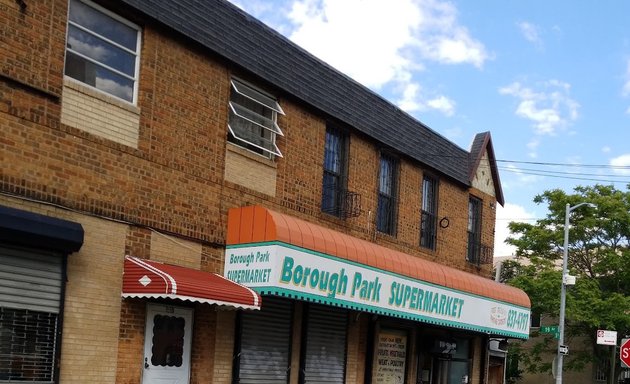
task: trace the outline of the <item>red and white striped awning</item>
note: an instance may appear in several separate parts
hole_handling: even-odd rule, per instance
[[[229,306],[246,309],[260,309],[262,301],[258,293],[249,288],[229,280],[220,275],[189,268],[161,263],[129,256],[125,256],[122,296],[140,298],[167,298],[212,304]]]

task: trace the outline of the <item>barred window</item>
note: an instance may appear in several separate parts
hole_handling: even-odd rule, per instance
[[[0,307],[0,381],[17,381],[25,383],[52,383],[55,369],[54,362],[58,315],[54,313],[41,312],[23,309],[16,309]]]
[[[382,154],[380,160],[379,183],[377,215],[377,231],[391,235],[395,235],[396,211],[397,204],[396,200],[398,171],[398,161],[390,155]]]
[[[326,132],[323,171],[322,211],[333,215],[340,216],[344,213],[343,201],[346,184],[347,154],[347,137],[338,129],[328,125]]]
[[[467,228],[468,236],[468,247],[466,260],[472,263],[478,263],[480,259],[481,255],[481,200],[472,196],[469,198],[468,215],[468,224]]]
[[[422,191],[422,201],[420,246],[434,250],[436,246],[437,224],[437,181],[431,177],[426,176],[423,178]]]

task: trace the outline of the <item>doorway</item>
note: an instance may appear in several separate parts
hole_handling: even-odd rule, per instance
[[[188,384],[190,374],[190,358],[193,309],[166,305],[148,304],[145,331],[145,341],[143,367],[143,377],[142,384],[156,384],[167,383]]]

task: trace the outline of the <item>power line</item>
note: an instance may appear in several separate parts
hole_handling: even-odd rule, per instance
[[[551,174],[564,175],[591,176],[604,177],[616,177],[614,178],[628,177],[628,175],[623,175],[601,174],[595,173],[573,172],[556,171],[540,169],[524,168],[516,168],[502,167],[498,167],[498,169],[507,171],[512,172],[523,172],[521,171],[538,172]]]
[[[502,171],[510,172],[523,175],[529,175],[547,177],[564,179],[581,180],[601,182],[612,183],[619,183],[630,184],[630,180],[614,180],[597,178],[589,177],[567,176],[545,173],[540,171],[536,172],[529,172],[523,171],[516,169],[512,169],[506,168]],[[580,175],[582,174],[576,173],[574,175]]]
[[[594,168],[617,169],[630,169],[630,166],[626,166],[605,164],[587,164],[565,163],[543,162],[523,161],[511,160],[499,159],[494,160],[498,163],[500,162],[504,163],[523,164],[537,165],[554,166],[579,167],[588,168]]]

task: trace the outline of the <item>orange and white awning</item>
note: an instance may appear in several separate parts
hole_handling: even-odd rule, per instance
[[[282,213],[276,212],[261,206],[230,208],[228,215],[228,225],[224,276],[237,283],[246,285],[264,295],[276,295],[455,328],[465,329],[489,334],[528,339],[531,301],[525,292],[517,288],[498,283],[483,276],[464,271],[395,250]]]
[[[220,275],[189,268],[161,263],[129,256],[125,256],[122,296],[138,298],[167,298],[247,309],[260,309],[262,299],[259,294],[247,287],[229,280]]]

